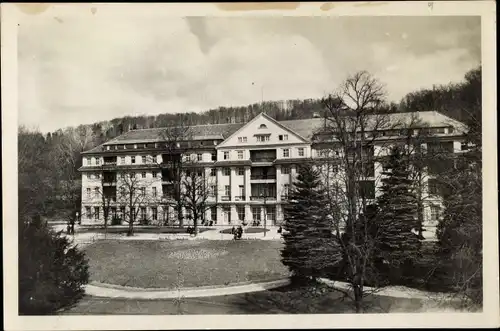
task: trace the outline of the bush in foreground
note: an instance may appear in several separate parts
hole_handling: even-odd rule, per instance
[[[24,315],[40,315],[51,314],[62,308],[67,307],[77,302],[84,294],[83,285],[89,281],[88,263],[83,252],[79,250],[66,238],[50,229],[39,218],[34,221],[21,225],[19,236],[19,314]]]

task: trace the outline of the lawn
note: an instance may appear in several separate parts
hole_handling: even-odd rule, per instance
[[[199,240],[137,241],[101,240],[85,248],[89,263],[91,281],[134,287],[151,288],[161,288],[192,287],[214,285],[225,285],[237,283],[275,280],[288,276],[288,269],[280,262],[280,251],[282,244],[277,241],[229,241]]]
[[[296,289],[287,287],[265,291],[234,295],[199,298],[185,298],[178,302],[174,300],[140,300],[85,297],[74,307],[68,310],[64,314],[174,314],[317,314],[354,313],[352,301],[342,300],[338,292],[330,289],[325,289],[321,292],[315,291],[310,288],[302,288]],[[436,311],[438,304],[419,299],[401,298],[396,298],[384,296],[370,296],[365,299],[365,313],[429,312]],[[456,307],[446,307],[448,311],[455,311]]]

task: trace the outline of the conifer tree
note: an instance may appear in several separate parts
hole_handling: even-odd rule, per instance
[[[376,255],[383,261],[386,268],[384,273],[388,272],[390,277],[404,277],[404,271],[412,267],[419,255],[421,243],[420,239],[416,233],[420,227],[417,215],[417,199],[413,189],[410,171],[409,163],[401,146],[393,148],[386,164],[386,169],[381,173],[385,176],[380,180],[382,181],[381,196],[378,197],[377,202],[379,212],[377,218],[378,227],[377,236],[377,245],[378,251]]]
[[[285,241],[284,247],[281,253],[283,264],[288,267],[296,279],[314,278],[322,276],[337,260],[332,258],[333,238],[330,220],[326,217],[325,208],[325,195],[321,185],[319,172],[315,170],[312,164],[305,164],[300,167],[297,179],[289,196],[289,202],[284,208],[285,221],[284,228],[285,232],[283,236]]]

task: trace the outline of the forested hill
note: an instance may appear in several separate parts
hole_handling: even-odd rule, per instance
[[[183,125],[219,124],[226,123],[239,123],[248,121],[263,111],[277,120],[287,120],[312,118],[316,115],[320,116],[324,110],[320,99],[306,99],[304,100],[269,101],[244,106],[230,107],[221,107],[197,113],[193,112],[170,114],[166,113],[153,116],[128,116],[113,119],[109,121],[103,121],[88,125],[81,125],[76,128],[61,129],[47,134],[46,138],[70,134],[75,134],[79,136],[91,136],[92,146],[98,145],[132,129],[139,129]],[[466,122],[470,115],[470,106],[475,103],[481,95],[481,72],[479,68],[467,72],[462,83],[436,86],[431,89],[425,89],[407,94],[399,103],[386,104],[386,111],[393,112],[426,111],[435,110],[458,120]]]

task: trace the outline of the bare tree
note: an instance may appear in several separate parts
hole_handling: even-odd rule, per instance
[[[328,206],[337,245],[342,254],[348,281],[353,292],[352,298],[357,312],[363,310],[363,300],[366,295],[365,282],[371,281],[373,269],[372,263],[377,243],[377,234],[373,233],[368,215],[370,206],[374,201],[376,184],[378,180],[375,176],[375,162],[377,154],[387,152],[382,148],[375,149],[375,141],[382,132],[396,128],[398,124],[391,121],[389,115],[380,111],[384,103],[385,94],[383,86],[367,72],[361,71],[347,78],[337,91],[322,100],[325,110],[325,124],[321,133],[317,135],[316,145],[322,148],[331,177],[326,182],[331,182],[328,195],[330,199]],[[336,167],[336,172],[331,172],[331,167]],[[324,164],[319,165],[324,168]]]
[[[140,171],[129,170],[120,172],[117,181],[118,195],[118,205],[128,208],[128,214],[123,215],[123,218],[128,225],[127,236],[131,236],[134,234],[134,230],[133,226],[141,209],[152,205],[156,203],[156,199],[149,191],[152,185],[151,181],[143,177]]]
[[[189,126],[185,125],[181,118],[180,125],[173,127],[167,127],[160,133],[163,154],[162,163],[158,165],[162,171],[162,180],[171,182],[172,189],[169,193],[168,196],[161,200],[164,212],[170,207],[174,209],[177,215],[179,227],[183,227],[183,212],[184,202],[182,198],[183,170],[185,167],[185,163],[190,161],[184,155],[189,151],[192,137]]]
[[[210,189],[214,184],[207,175],[203,167],[192,167],[184,171],[182,182],[181,198],[185,208],[192,217],[195,236],[198,232],[198,222],[204,220],[206,212],[216,204],[211,204],[209,200],[214,196]]]

